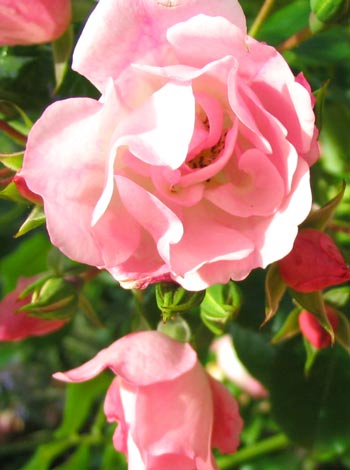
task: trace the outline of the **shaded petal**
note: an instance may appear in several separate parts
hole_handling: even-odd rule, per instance
[[[212,392],[214,407],[214,420],[212,442],[212,447],[216,447],[223,453],[232,453],[236,451],[239,444],[239,436],[243,426],[243,422],[239,414],[238,404],[232,395],[221,383],[210,377],[209,380]]]

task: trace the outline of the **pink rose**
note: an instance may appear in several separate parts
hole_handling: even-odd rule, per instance
[[[198,362],[196,354],[189,344],[180,343],[157,331],[145,331],[131,334],[120,339],[107,348],[98,353],[93,359],[81,366],[68,372],[53,374],[56,379],[72,382],[89,380],[108,367],[117,375],[108,390],[104,409],[108,420],[119,422],[113,438],[115,449],[128,455],[129,469],[180,470],[212,470],[216,468],[211,451],[211,447],[217,447],[221,452],[231,453],[236,450],[242,425],[237,404],[232,396],[221,384],[210,377]]]
[[[346,265],[341,253],[329,235],[316,229],[303,229],[299,233],[295,241],[293,249],[290,254],[278,262],[279,270],[282,277],[286,284],[297,291],[304,292],[311,292],[324,289],[324,288],[343,283],[350,279],[350,270]]]
[[[70,0],[0,0],[0,46],[7,45],[22,45],[35,44],[49,42],[61,36],[70,23],[71,13]]]
[[[261,383],[252,376],[242,363],[239,358],[234,347],[231,336],[229,335],[224,335],[213,342],[211,349],[216,353],[217,365],[224,375],[227,378],[239,387],[243,391],[255,398],[262,398],[267,396],[268,392]]]
[[[244,279],[254,268],[263,267],[285,256],[292,248],[298,227],[312,207],[308,167],[319,157],[310,89],[303,75],[295,78],[282,56],[274,49],[247,36],[243,12],[236,0],[178,0],[170,2],[151,0],[114,1],[100,0],[87,23],[75,51],[73,67],[90,80],[103,92],[100,100],[77,98],[55,103],[46,110],[29,135],[22,174],[31,190],[43,198],[50,240],[72,259],[106,269],[125,287],[144,287],[159,280],[174,280],[189,290],[201,290],[212,284]]]
[[[30,295],[22,299],[19,298],[20,294],[31,284],[35,281],[35,278],[20,278],[17,284],[16,289],[3,298],[0,302],[0,341],[14,341],[21,340],[30,336],[44,335],[52,332],[64,326],[66,322],[61,320],[56,320],[42,319],[35,317],[24,311],[18,312],[19,309],[30,302]]]
[[[317,349],[322,349],[328,347],[332,342],[330,334],[323,328],[317,318],[311,313],[305,310],[303,310],[300,314],[298,319],[301,332],[306,339]],[[326,305],[326,310],[329,321],[335,333],[337,331],[339,320],[337,313],[330,307]]]

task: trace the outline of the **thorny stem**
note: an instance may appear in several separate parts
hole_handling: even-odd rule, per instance
[[[281,52],[292,49],[298,46],[303,42],[313,36],[313,34],[308,26],[293,35],[280,44],[277,48],[278,51]]]
[[[220,470],[229,470],[239,463],[245,462],[262,455],[272,452],[284,449],[290,445],[290,442],[286,436],[282,433],[265,439],[255,444],[249,446],[238,451],[234,454],[226,456],[222,456],[217,459],[219,466]]]
[[[26,136],[15,129],[6,122],[4,120],[0,119],[0,129],[4,131],[4,132],[15,140],[21,143],[25,144],[27,140]]]
[[[255,37],[266,19],[270,13],[275,3],[275,0],[265,0],[249,31],[248,34],[253,37]]]

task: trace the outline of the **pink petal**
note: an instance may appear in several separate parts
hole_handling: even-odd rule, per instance
[[[115,431],[113,438],[113,442],[114,446],[117,450],[126,454],[126,456],[128,452],[127,445],[127,441],[129,429],[129,426],[125,419],[124,411],[122,402],[121,398],[120,385],[120,378],[118,377],[113,380],[113,381],[109,387],[105,398],[104,405],[104,412],[109,422],[117,421],[118,425]]]
[[[118,340],[107,348],[102,350],[92,359],[81,366],[65,373],[59,372],[52,376],[57,379],[68,382],[79,382],[91,379],[108,367],[115,373],[130,384],[144,386],[175,379],[194,367],[196,360],[196,352],[187,344],[180,343],[157,331],[144,331],[128,335]]]
[[[92,214],[105,183],[105,167],[104,154],[108,154],[115,123],[120,115],[120,110],[114,101],[104,106],[95,100],[80,98],[74,98],[51,105],[35,125],[30,133],[25,154],[23,168],[21,172],[29,188],[43,198],[48,229],[52,243],[72,259],[96,266],[109,266],[127,259],[139,242],[139,233],[132,219],[122,206],[118,200],[114,200],[112,210],[102,218],[97,226],[91,228]]]
[[[160,468],[160,462],[164,462],[164,454],[169,456],[173,454],[178,455],[180,460],[182,455],[186,469],[190,458],[194,463],[194,458],[198,456],[206,462],[211,462],[211,451],[210,446],[213,417],[212,410],[211,393],[207,376],[202,367],[197,363],[192,369],[175,380],[159,383],[139,390],[136,405],[135,420],[130,431],[137,446],[141,451],[143,459],[146,463],[151,462],[150,468]],[[176,470],[172,463],[169,468]],[[159,462],[157,456],[161,456]],[[152,426],[148,425],[152,422]]]
[[[130,0],[126,2],[122,0],[100,0],[98,4],[88,21],[80,38],[74,53],[73,68],[84,75],[102,91],[109,76],[115,79],[132,63],[154,62],[161,66],[166,65],[169,60],[166,36],[167,29],[171,26],[201,13],[213,16],[223,16],[241,29],[245,30],[245,18],[242,10],[237,0],[176,0],[172,0],[169,6],[167,1],[143,0]]]
[[[239,436],[243,426],[243,422],[239,414],[238,404],[231,394],[221,383],[210,377],[209,377],[214,403],[214,421],[212,441],[212,447],[216,447],[223,453],[232,453],[236,451],[239,444]]]
[[[184,235],[180,242],[172,246],[170,252],[170,256],[171,267],[174,273],[183,274],[196,270],[207,263],[211,263],[221,260],[240,260],[247,256],[254,248],[250,240],[236,230],[230,228],[228,224],[220,223],[210,205],[202,203],[194,208],[188,208],[184,211],[182,219],[184,230]],[[195,251],[192,247],[196,247]]]
[[[137,221],[153,238],[157,244],[157,248],[160,255],[168,261],[170,245],[179,242],[183,235],[183,226],[180,220],[172,211],[153,195],[140,186],[128,179],[121,176],[116,176],[115,178],[121,200],[123,201],[129,212]]]
[[[230,214],[242,217],[249,217],[253,215],[266,216],[271,215],[278,209],[282,202],[284,195],[284,184],[278,172],[267,156],[258,150],[250,149],[241,155],[238,162],[238,167],[232,176],[231,183],[223,184],[212,189],[208,188],[205,194],[207,199]]]
[[[167,37],[174,50],[178,61],[182,64],[200,68],[211,62],[218,60],[226,56],[232,56],[241,61],[248,52],[245,42],[246,32],[222,16],[212,17],[201,14],[191,18],[186,21],[176,24],[170,27],[167,32]]]

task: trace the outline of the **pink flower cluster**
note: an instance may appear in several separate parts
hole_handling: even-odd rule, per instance
[[[172,2],[151,0],[100,0],[87,23],[75,49],[73,68],[90,80],[103,93],[100,99],[74,98],[54,103],[46,110],[29,135],[22,173],[30,190],[42,197],[51,241],[70,258],[108,270],[124,287],[143,287],[160,280],[174,280],[189,290],[200,290],[213,284],[244,279],[254,268],[263,267],[285,256],[292,248],[298,225],[306,218],[311,206],[309,168],[319,156],[310,88],[302,74],[295,78],[283,57],[273,48],[247,36],[245,17],[237,0],[177,0]]]

